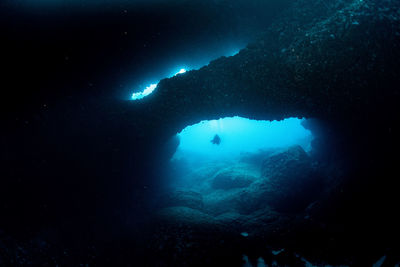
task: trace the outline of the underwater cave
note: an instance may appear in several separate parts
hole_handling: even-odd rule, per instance
[[[279,121],[272,121],[252,120],[236,116],[212,120],[206,120],[186,127],[177,134],[180,143],[170,161],[168,171],[164,172],[166,176],[165,182],[168,189],[162,202],[169,207],[175,206],[186,209],[190,208],[211,216],[223,216],[229,213],[234,213],[238,216],[268,209],[272,209],[291,211],[303,209],[313,201],[319,194],[313,191],[321,189],[323,183],[322,178],[317,175],[316,158],[312,159],[311,154],[313,136],[311,132],[302,125],[307,125],[307,119],[290,118]],[[197,220],[195,215],[192,219]]]
[[[11,1],[0,8],[0,18],[6,47],[3,85],[14,97],[9,97],[1,132],[0,227],[0,266],[238,266],[400,266],[398,191],[400,152],[399,104],[400,100],[400,2],[395,0],[364,0],[178,1],[125,1],[118,1],[91,9],[88,1],[80,1],[69,11],[69,3],[31,10],[20,1]]]
[[[172,169],[182,174],[176,176],[180,178],[169,182],[173,185],[178,186],[180,180],[181,185],[186,184],[186,188],[194,187],[193,180],[189,175],[183,175],[184,170],[194,172],[200,169],[204,169],[207,173],[207,166],[211,169],[222,169],[232,167],[239,164],[249,164],[246,166],[242,166],[243,172],[254,173],[258,176],[261,169],[261,165],[264,158],[276,152],[286,150],[290,147],[298,145],[307,153],[311,150],[312,133],[303,127],[303,123],[307,119],[290,118],[279,121],[272,121],[252,120],[236,116],[212,120],[206,120],[190,126],[186,127],[177,134],[180,143],[170,161]],[[236,186],[227,184],[227,188]],[[214,142],[216,137],[219,142]]]

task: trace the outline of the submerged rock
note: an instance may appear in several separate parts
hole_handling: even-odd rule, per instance
[[[240,154],[240,161],[245,163],[252,164],[258,166],[260,166],[265,158],[271,155],[274,151],[274,149],[267,149],[269,150],[263,149],[261,149],[256,152],[244,152]]]
[[[214,175],[204,182],[207,186],[203,186],[208,189],[203,191],[204,208],[209,214],[217,215],[228,212],[239,212],[236,208],[236,199],[241,195],[239,194],[259,178],[259,171],[252,166],[247,164],[237,163],[227,163],[227,165]]]
[[[162,209],[158,213],[158,217],[164,220],[165,222],[169,222],[173,224],[181,224],[196,225],[200,225],[204,227],[210,225],[217,225],[217,223],[212,216],[206,214],[198,210],[187,207],[179,206],[171,207]]]
[[[311,159],[301,146],[293,146],[285,151],[272,155],[263,162],[262,169],[262,175],[267,185],[267,189],[265,193],[267,194],[268,203],[275,208],[281,210],[294,210],[303,209],[313,200],[317,197],[321,186],[321,181],[313,167]]]
[[[300,169],[304,170],[308,168],[311,164],[311,159],[301,146],[296,145],[289,148],[285,150],[277,152],[264,159],[262,166],[261,172],[261,176],[269,178],[271,181],[275,181],[280,180],[280,176],[293,176],[293,172]]]
[[[251,175],[249,175],[244,172],[240,172],[236,170],[224,170],[220,172],[216,174],[216,175],[213,179],[211,184],[214,189],[221,189],[228,190],[234,188],[241,188],[246,187],[252,183],[255,179],[256,178]]]
[[[261,171],[261,177],[245,190],[241,192],[236,201],[238,210],[242,213],[248,214],[268,206],[279,211],[300,211],[307,207],[308,204],[317,197],[322,184],[320,179],[313,167],[311,158],[307,154],[300,146],[293,146],[284,151],[276,152],[264,160]]]
[[[240,195],[240,193],[245,189],[237,188],[236,189],[226,190],[216,190],[212,193],[205,195],[204,198],[205,209],[208,213],[216,216],[222,214],[229,212],[240,213],[236,206],[236,201]]]

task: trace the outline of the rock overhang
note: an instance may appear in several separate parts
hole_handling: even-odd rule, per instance
[[[161,80],[156,91],[146,99],[138,103],[130,103],[134,117],[139,119],[149,131],[161,128],[167,135],[171,136],[187,125],[196,123],[203,120],[237,115],[253,119],[280,120],[289,117],[302,117],[344,121],[365,120],[366,116],[385,112],[394,107],[386,104],[388,99],[399,98],[395,84],[399,82],[399,67],[398,60],[400,43],[397,35],[400,31],[400,27],[397,21],[400,16],[396,10],[400,5],[394,1],[386,1],[389,6],[386,10],[379,9],[374,1],[343,1],[343,8],[332,9],[316,18],[300,18],[301,22],[311,26],[295,29],[287,17],[274,23],[257,42],[249,45],[235,56],[218,58],[203,68],[168,79]],[[311,12],[319,2],[314,1],[305,12]],[[382,31],[383,26],[392,27],[391,33]],[[291,14],[300,16],[304,9]]]

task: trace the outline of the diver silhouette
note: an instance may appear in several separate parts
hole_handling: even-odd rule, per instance
[[[211,141],[210,142],[214,144],[219,145],[221,143],[221,139],[218,134],[215,134],[215,135]]]

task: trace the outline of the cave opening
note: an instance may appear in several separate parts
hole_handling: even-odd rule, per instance
[[[184,158],[192,163],[208,160],[217,161],[238,159],[238,157],[242,157],[249,153],[257,153],[264,150],[274,150],[295,145],[300,145],[306,152],[311,150],[312,133],[302,125],[307,119],[293,118],[289,118],[279,121],[254,120],[236,116],[234,117],[227,117],[216,120],[205,120],[193,125],[185,127],[178,135],[180,142],[176,152],[172,160],[178,160]],[[215,137],[221,140],[217,143],[213,142]]]
[[[133,93],[131,97],[131,100],[140,100],[145,97],[153,93],[156,88],[157,88],[158,84],[158,82],[156,83],[152,83],[145,88],[144,90]],[[188,71],[184,68],[181,68],[172,75],[169,77],[173,77],[182,74],[186,73]]]
[[[305,127],[307,119],[301,118],[289,118],[279,121],[273,121],[253,120],[237,116],[211,120],[207,120],[187,127],[177,134],[180,142],[169,163],[168,186],[168,197],[162,202],[167,206],[178,206],[200,211],[210,216],[221,216],[227,213],[235,213],[240,215],[253,213],[265,208],[279,210],[303,209],[315,195],[315,189],[319,182],[313,168],[313,161],[310,155],[312,148],[311,144],[314,138],[312,132]]]

